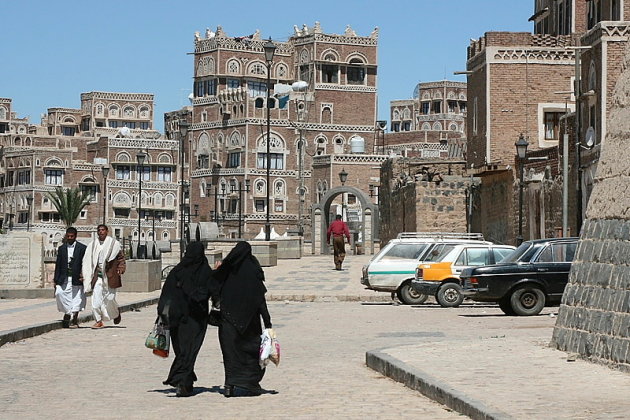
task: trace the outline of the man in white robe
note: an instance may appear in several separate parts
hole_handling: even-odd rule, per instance
[[[54,281],[55,287],[55,296],[58,310],[64,314],[62,324],[64,328],[78,328],[78,313],[85,308],[86,300],[82,279],[82,262],[85,254],[86,246],[76,241],[77,231],[74,227],[70,227],[66,230],[65,243],[58,248],[55,267]]]
[[[119,324],[122,320],[116,298],[117,289],[122,287],[121,276],[126,270],[125,258],[120,243],[108,235],[108,227],[100,224],[97,229],[97,238],[87,246],[83,263],[83,270],[84,284],[86,292],[92,290],[92,307],[95,323],[91,328],[95,329],[104,328],[104,321],[113,320],[114,324]]]

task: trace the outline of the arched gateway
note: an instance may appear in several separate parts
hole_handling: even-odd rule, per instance
[[[331,220],[328,219],[332,202],[338,196],[345,193],[354,195],[360,201],[363,211],[363,222],[361,226],[361,235],[363,239],[363,243],[366,254],[374,254],[374,241],[378,239],[379,225],[379,220],[378,205],[371,202],[368,196],[362,191],[356,188],[344,186],[334,188],[328,191],[319,203],[313,204],[311,209],[312,231],[312,251],[314,255],[329,254],[330,252],[326,239],[326,233]]]

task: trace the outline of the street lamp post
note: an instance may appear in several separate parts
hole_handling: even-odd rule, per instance
[[[385,155],[385,129],[387,125],[387,121],[383,120],[378,120],[377,122],[376,120],[377,133],[380,133],[381,137],[381,153]],[[377,147],[376,144],[375,147]]]
[[[26,198],[28,206],[27,225],[27,232],[30,231],[30,227],[31,209],[33,201],[33,196],[30,195],[26,197]]]
[[[138,218],[138,245],[136,258],[142,255],[140,242],[141,234],[141,222],[142,202],[141,204],[142,188],[143,166],[147,156],[147,154],[141,150],[136,155],[138,167],[138,173],[139,189],[137,206]]]
[[[180,179],[180,259],[183,258],[185,249],[184,230],[185,224],[184,217],[185,219],[184,192],[184,163],[185,153],[184,148],[185,140],[188,134],[189,124],[186,120],[179,120],[179,131],[180,143],[179,147]]]
[[[519,162],[519,210],[518,227],[517,246],[523,242],[523,199],[524,177],[524,165],[526,157],[527,149],[529,144],[521,132],[518,140],[515,144],[517,150],[517,154]]]
[[[239,184],[238,189],[234,186],[231,187],[231,193],[238,192],[239,196],[238,215],[238,236],[240,240],[242,237],[242,228],[241,230],[242,222],[242,192],[250,192],[250,182],[247,178],[245,181],[245,188],[242,187],[240,183]]]
[[[106,224],[106,219],[107,197],[107,180],[108,174],[110,170],[109,166],[106,165],[102,167],[103,181],[103,213],[102,224]]]
[[[343,188],[343,186],[344,186],[348,176],[348,174],[343,167],[342,169],[338,174]],[[345,209],[345,200],[344,193],[342,193],[342,218],[344,217]],[[346,216],[346,220],[347,222],[347,218]]]
[[[273,63],[273,59],[276,48],[275,44],[272,41],[270,37],[267,42],[263,46],[266,63],[267,71],[266,107],[266,212],[265,235],[265,240],[268,241],[270,240],[271,227],[270,222],[270,168],[271,164],[270,147],[270,108],[269,104],[270,100],[270,84],[271,68]]]

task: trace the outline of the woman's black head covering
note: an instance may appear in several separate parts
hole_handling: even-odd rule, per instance
[[[224,259],[218,271],[218,277],[223,279],[221,290],[221,314],[242,333],[247,327],[259,310],[260,306],[264,301],[266,290],[264,283],[264,272],[258,261],[252,254],[251,245],[245,241],[239,241],[236,245]]]
[[[170,323],[174,325],[181,317],[193,312],[207,313],[207,302],[210,296],[210,287],[212,271],[205,256],[205,248],[202,242],[191,242],[187,247],[184,257],[170,272],[164,284],[158,305],[158,313],[167,314],[171,318]]]

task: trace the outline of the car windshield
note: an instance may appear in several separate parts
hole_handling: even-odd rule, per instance
[[[522,243],[519,247],[501,261],[501,263],[529,262],[535,253],[536,247],[533,246],[532,242],[527,241]]]
[[[429,245],[430,244],[425,243],[417,244],[410,244],[403,243],[399,244],[396,244],[387,250],[381,258],[382,261],[389,260],[414,259],[418,259],[424,252]]]

